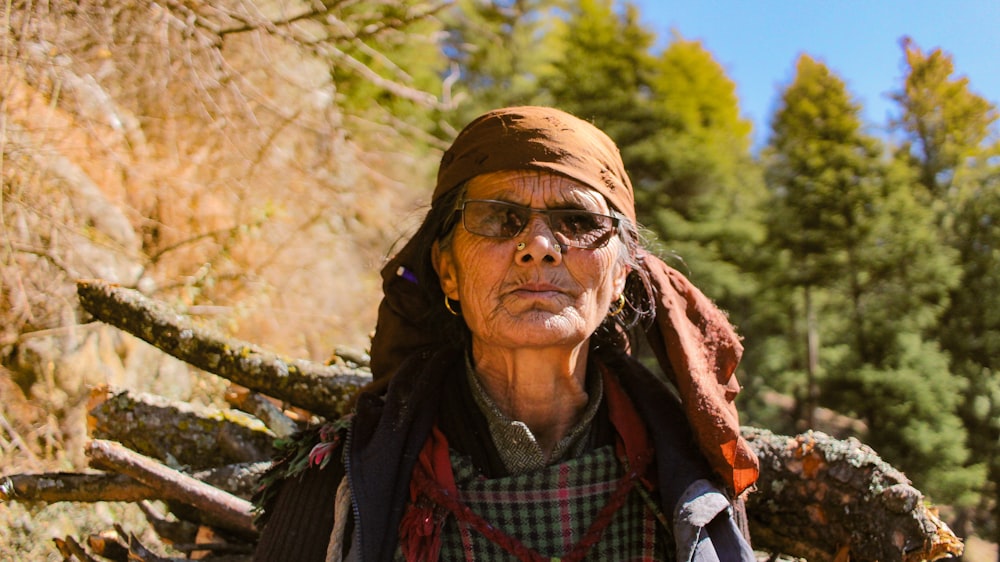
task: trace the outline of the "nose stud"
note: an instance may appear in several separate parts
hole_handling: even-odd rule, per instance
[[[516,248],[519,252],[526,248],[526,243],[522,241],[516,244]],[[562,246],[558,243],[554,243],[553,248],[556,253],[562,253]]]

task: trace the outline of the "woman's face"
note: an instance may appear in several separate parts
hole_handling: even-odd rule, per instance
[[[471,331],[474,345],[524,348],[529,347],[576,346],[589,338],[609,312],[610,305],[623,291],[627,270],[619,259],[622,241],[615,235],[604,247],[589,249],[563,246],[559,251],[556,239],[541,214],[533,214],[520,234],[508,239],[486,237],[470,233],[459,223],[450,244],[443,248],[435,245],[434,260],[443,291],[448,298],[459,302],[461,315]],[[539,209],[580,209],[607,215],[610,209],[600,194],[564,176],[536,171],[505,171],[478,176],[467,184],[466,199],[498,200]]]

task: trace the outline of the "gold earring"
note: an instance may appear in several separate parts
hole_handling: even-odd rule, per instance
[[[525,242],[522,241],[517,243],[516,248],[519,251],[525,250],[526,246]]]
[[[446,308],[451,314],[455,316],[459,316],[459,312],[458,314],[452,307],[450,303],[450,299],[445,295],[444,302]]]
[[[626,303],[626,298],[625,300],[624,294],[620,294],[617,307],[613,311],[609,313],[609,316],[613,317],[618,315],[622,312],[624,308]]]
[[[562,252],[562,248],[560,244],[559,243],[555,243],[554,245],[554,249],[556,253],[560,253]]]

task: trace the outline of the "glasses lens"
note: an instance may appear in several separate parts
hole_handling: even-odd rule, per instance
[[[466,230],[480,236],[499,238],[511,238],[518,235],[529,222],[532,213],[539,213],[544,216],[549,227],[560,244],[575,247],[593,249],[605,245],[613,234],[618,220],[612,217],[586,211],[570,209],[538,210],[504,202],[484,200],[466,200],[463,205],[463,224]]]
[[[464,203],[463,218],[465,229],[474,234],[489,237],[511,238],[520,233],[530,218],[530,209],[515,205],[495,201],[469,200]]]
[[[560,239],[560,243],[583,248],[597,248],[607,243],[612,233],[615,220],[611,217],[585,211],[573,210],[552,210],[547,212],[549,219],[549,223],[555,235]]]

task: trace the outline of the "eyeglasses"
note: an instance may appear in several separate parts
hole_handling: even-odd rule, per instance
[[[460,208],[463,214],[463,226],[469,233],[492,238],[512,238],[520,234],[528,224],[533,214],[541,214],[559,244],[586,249],[595,249],[605,246],[614,234],[620,222],[619,218],[578,209],[536,209],[502,201],[469,199],[464,201]]]

